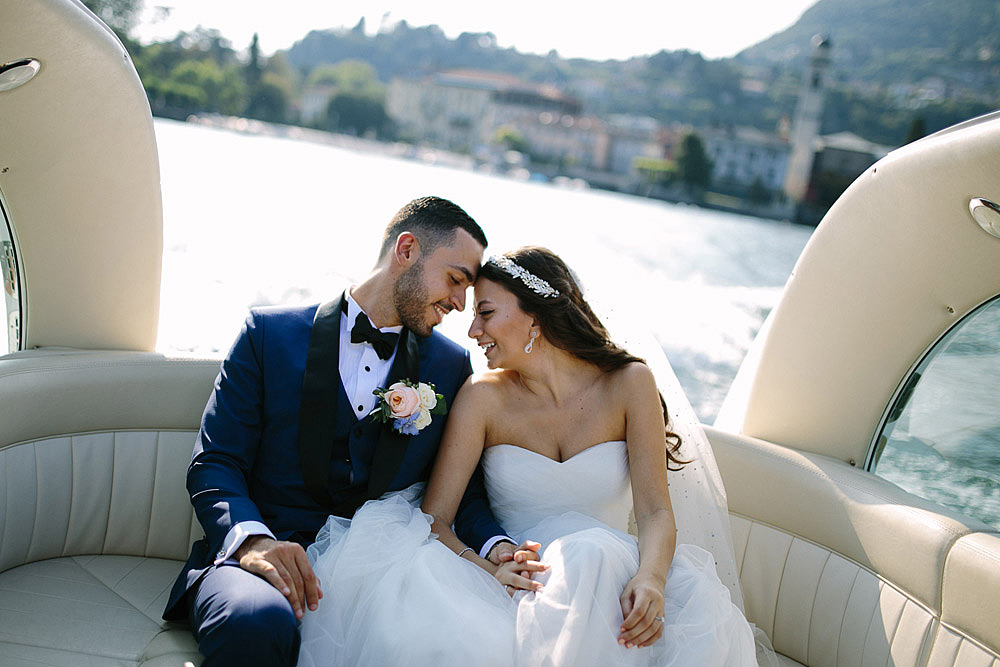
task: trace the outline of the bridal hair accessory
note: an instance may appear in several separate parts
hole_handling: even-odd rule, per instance
[[[524,348],[524,352],[527,354],[531,353],[533,348],[533,344],[535,340],[538,335],[537,331],[532,330],[530,335],[530,339]]]
[[[506,273],[522,281],[527,287],[540,296],[544,298],[551,298],[558,297],[560,292],[554,288],[546,281],[533,274],[522,267],[506,256],[492,256],[486,261],[494,265]]]
[[[393,384],[387,388],[377,388],[372,392],[380,399],[371,414],[372,419],[386,423],[392,423],[392,428],[403,435],[416,435],[432,421],[431,415],[448,413],[443,395],[436,393],[434,385],[426,383],[415,383],[409,380],[403,380]]]

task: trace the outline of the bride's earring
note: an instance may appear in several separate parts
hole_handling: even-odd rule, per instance
[[[530,340],[524,348],[524,352],[529,355],[532,351],[534,341],[538,335],[537,331],[532,330],[530,336]]]

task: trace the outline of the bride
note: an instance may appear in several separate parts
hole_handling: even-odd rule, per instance
[[[487,261],[475,285],[475,315],[469,334],[484,350],[490,370],[469,379],[455,400],[426,493],[421,485],[365,504],[351,521],[332,517],[308,553],[328,595],[317,612],[307,615],[302,626],[301,665],[388,665],[399,664],[756,666],[754,634],[716,570],[716,558],[701,546],[677,542],[678,531],[667,481],[683,467],[681,443],[648,365],[611,342],[607,331],[584,299],[575,278],[560,258],[544,248],[527,247]],[[468,481],[482,473],[493,512],[510,536],[522,544],[515,560],[496,567],[458,540],[450,526]],[[685,491],[679,501],[685,511],[706,512],[689,499],[695,485],[669,484]],[[722,524],[693,531],[701,535],[727,532]],[[631,510],[638,539],[628,532]],[[726,574],[734,578],[729,548]],[[738,584],[728,582],[738,597]]]

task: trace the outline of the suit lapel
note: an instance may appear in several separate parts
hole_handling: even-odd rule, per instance
[[[378,440],[374,452],[367,494],[368,498],[377,498],[388,491],[405,455],[411,436],[402,435],[392,429],[391,423],[380,426]],[[419,342],[417,336],[411,331],[404,329],[399,342],[397,352],[386,383],[386,387],[403,379],[408,379],[415,382],[419,381]]]
[[[331,457],[338,394],[341,384],[339,369],[339,332],[344,298],[342,294],[336,299],[321,305],[316,312],[311,330],[304,374],[300,409],[298,450],[303,477],[308,491],[317,502],[324,506],[330,503],[327,487]]]

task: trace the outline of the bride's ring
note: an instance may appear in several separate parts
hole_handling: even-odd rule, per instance
[[[665,619],[663,616],[656,616],[655,615],[654,620],[658,621],[662,624],[664,623]]]

